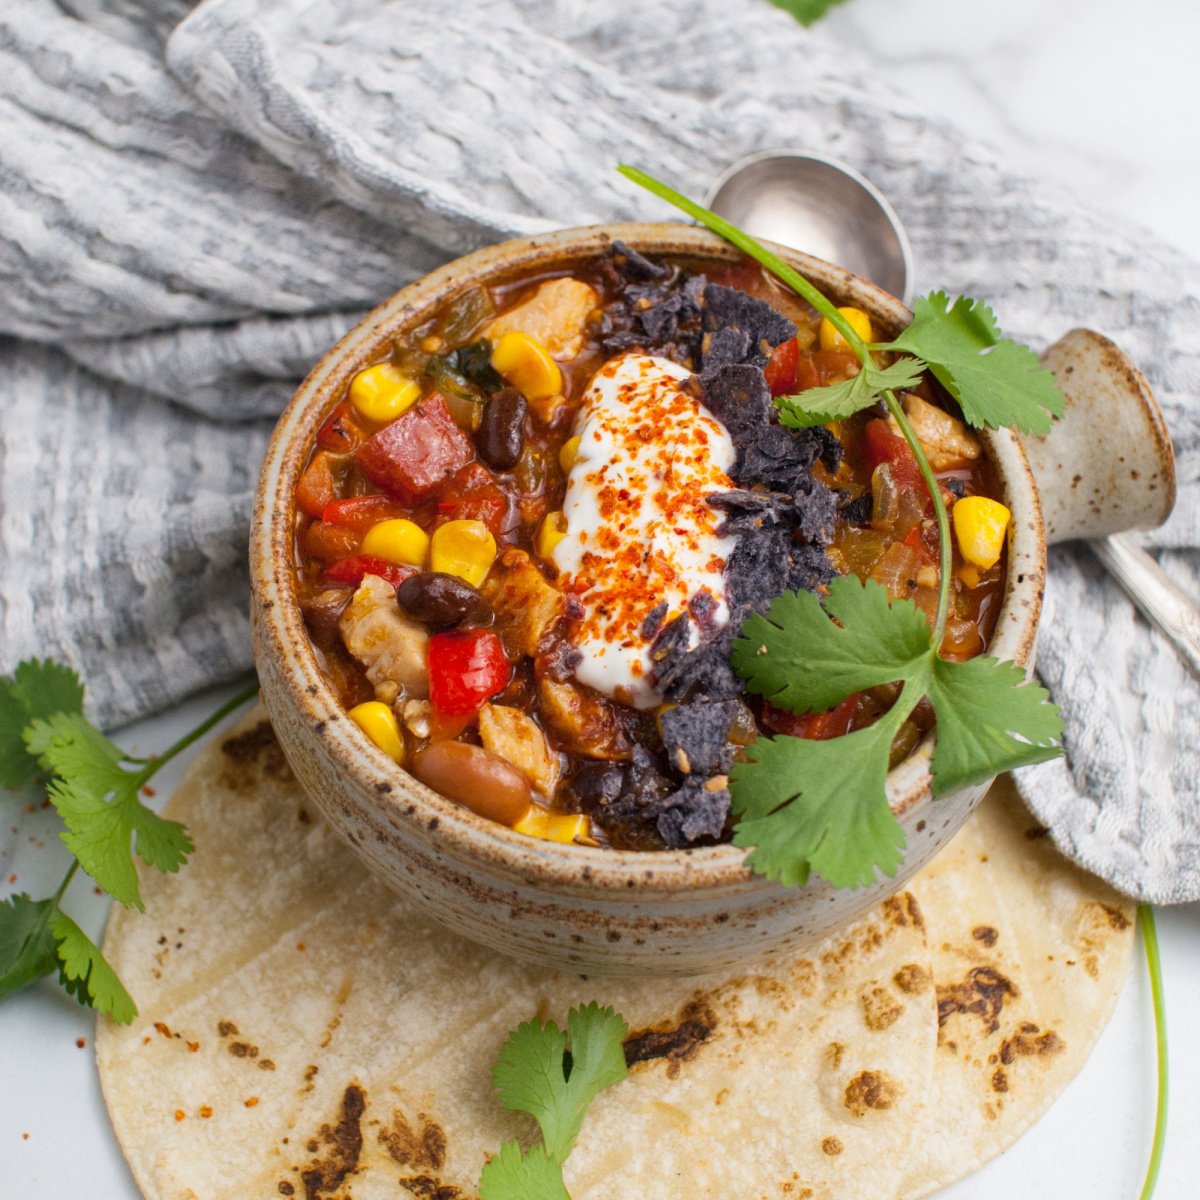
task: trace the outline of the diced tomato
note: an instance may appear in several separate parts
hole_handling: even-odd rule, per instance
[[[349,401],[345,400],[340,403],[318,431],[316,442],[321,448],[336,453],[350,453],[364,440],[365,433],[354,419]]]
[[[356,452],[359,465],[375,485],[404,500],[419,499],[475,458],[471,440],[454,422],[441,396],[434,392],[369,438]]]
[[[843,735],[849,732],[860,710],[863,693],[854,693],[842,702],[826,712],[797,715],[778,708],[768,702],[763,702],[762,719],[764,724],[777,733],[813,740],[826,740]]]
[[[886,419],[877,418],[868,422],[864,433],[863,446],[864,459],[870,470],[883,463],[888,463],[892,469],[892,477],[898,490],[918,490],[922,493],[926,507],[930,503],[925,483],[911,449],[903,437],[895,434]]]
[[[796,368],[799,358],[799,346],[794,336],[776,346],[771,358],[763,370],[772,396],[791,394],[795,389]]]
[[[296,504],[308,516],[320,517],[325,507],[333,500],[336,493],[336,483],[329,455],[318,451],[301,476],[295,490]]]
[[[371,555],[353,555],[341,559],[333,563],[324,570],[322,577],[325,582],[349,584],[357,587],[361,583],[364,576],[368,574],[380,577],[395,588],[407,578],[417,572],[415,568],[391,563]]]
[[[519,519],[514,497],[498,483],[494,475],[476,461],[459,470],[439,491],[437,505],[439,524],[450,520],[473,519],[483,521],[497,538],[502,538],[517,527]]]
[[[334,500],[327,504],[320,515],[323,522],[332,525],[347,528],[360,535],[364,534],[374,525],[384,520],[408,516],[409,511],[384,495],[373,494]]]
[[[431,703],[436,714],[445,717],[460,716],[475,712],[490,698],[506,688],[510,674],[510,665],[499,636],[491,629],[468,629],[437,633],[430,638],[428,653]]]
[[[331,562],[354,553],[358,549],[359,535],[351,530],[326,524],[321,521],[313,521],[302,532],[299,539],[301,552],[306,556],[325,562]]]

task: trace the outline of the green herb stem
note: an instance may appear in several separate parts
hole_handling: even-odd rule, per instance
[[[1140,1200],[1151,1200],[1156,1186],[1165,1145],[1169,1092],[1169,1065],[1162,967],[1153,908],[1146,904],[1139,904],[1137,917],[1145,951],[1151,987],[1155,1025],[1157,1066],[1156,1112],[1152,1147]]]
[[[70,883],[79,867],[79,863],[77,859],[72,863],[54,895],[53,900],[57,908]]]
[[[146,765],[137,775],[139,786],[145,783],[163,766],[200,738],[232,712],[257,696],[259,689],[257,677],[254,682],[241,691],[218,709],[205,720],[186,734],[161,754],[146,761]],[[130,759],[126,761],[142,761]]]
[[[933,644],[936,650],[940,648],[945,632],[948,615],[952,561],[952,550],[948,512],[932,468],[917,436],[893,391],[887,388],[883,393],[886,406],[913,452],[933,504],[939,539],[939,584],[938,601],[933,629]]]
[[[636,167],[622,164],[617,169],[624,176],[689,215],[755,260],[799,294],[815,309],[830,321],[866,366],[871,362],[867,345],[833,303],[797,271],[754,239],[724,219]]]

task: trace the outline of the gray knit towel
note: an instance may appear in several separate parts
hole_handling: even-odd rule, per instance
[[[793,144],[836,155],[860,167],[892,200],[913,237],[922,290],[938,286],[990,299],[1009,333],[1041,347],[1078,324],[1114,337],[1149,374],[1175,435],[1182,489],[1174,518],[1145,541],[1184,586],[1197,591],[1200,520],[1200,268],[1145,233],[1009,171],[949,126],[926,118],[827,34],[806,32],[764,0],[309,0],[22,0],[0,5],[0,538],[0,671],[31,654],[70,661],[88,681],[92,716],[111,727],[248,667],[245,552],[252,487],[271,421],[311,363],[367,308],[448,257],[510,235],[587,222],[671,215],[613,172],[618,160],[640,164],[697,196],[728,162],[761,147]],[[1056,550],[1039,667],[1068,718],[1069,759],[1023,773],[1024,795],[1062,849],[1130,894],[1162,903],[1200,898],[1200,691],[1081,548]]]

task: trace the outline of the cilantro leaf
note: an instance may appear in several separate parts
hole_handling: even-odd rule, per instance
[[[882,391],[916,387],[920,383],[923,367],[915,359],[903,357],[885,368],[866,367],[850,378],[839,383],[810,389],[798,394],[778,397],[775,401],[781,424],[793,428],[805,428],[848,417],[878,401]]]
[[[143,861],[167,873],[179,870],[194,847],[183,825],[160,817],[140,801],[138,792],[143,776],[121,767],[122,752],[82,717],[62,714],[32,722],[25,736],[30,753],[37,754],[55,776],[48,788],[49,797],[68,827],[60,837],[85,870],[101,887],[124,905],[143,909],[131,844]]]
[[[135,1003],[99,950],[73,920],[59,910],[50,924],[57,945],[56,952],[59,963],[59,976],[62,986],[81,1003],[109,1016],[118,1023],[129,1024],[138,1012]]]
[[[60,713],[82,713],[83,685],[73,670],[50,660],[26,660],[19,663],[11,677],[0,678],[0,787],[17,788],[30,781],[37,773],[36,761],[27,750],[21,734],[30,721]]]
[[[731,772],[731,803],[740,817],[733,843],[754,849],[747,861],[754,869],[789,886],[804,885],[813,869],[834,886],[860,886],[874,881],[876,871],[895,874],[906,839],[885,798],[891,741],[922,696],[929,696],[938,723],[932,765],[934,794],[940,796],[1014,768],[1058,756],[1063,724],[1044,689],[1027,682],[1021,668],[986,657],[955,663],[938,657],[927,621],[910,600],[889,601],[882,586],[845,575],[832,581],[824,608],[811,593],[783,593],[764,615],[750,616],[734,644],[732,662],[751,690],[796,713],[829,709],[857,691],[901,680],[904,689],[889,711],[866,728],[824,742],[784,736],[756,741]]]
[[[601,1090],[627,1077],[623,1041],[629,1027],[611,1008],[601,1008],[594,1002],[569,1012],[566,1035],[552,1022],[530,1021],[519,1026],[506,1041],[491,1075],[504,1107],[532,1115],[539,1124],[547,1152],[558,1164],[563,1162],[572,1149],[590,1103]],[[566,1048],[569,1035],[571,1049],[569,1059]]]
[[[787,12],[803,25],[809,27],[825,15],[832,8],[846,0],[770,0],[771,3]]]
[[[0,1000],[15,993],[53,970],[57,961],[51,923],[58,909],[54,897],[35,901],[24,893],[20,893],[0,902]]]
[[[886,590],[875,580],[862,585],[855,576],[843,576],[832,580],[825,606],[810,592],[785,592],[775,599],[766,615],[754,614],[745,622],[732,650],[732,664],[752,689],[780,707],[799,713],[829,709],[859,689],[913,677],[921,655],[931,649],[931,635],[926,619],[910,600],[889,603]]]
[[[1047,760],[1063,753],[1057,743],[1064,730],[1063,721],[1045,689],[1025,679],[1024,672],[1014,664],[987,657],[977,657],[961,663],[935,658],[927,690],[939,723],[932,764],[934,795],[940,796],[987,779],[1000,772]]]
[[[789,886],[803,886],[814,869],[828,882],[838,887],[857,887],[875,882],[876,869],[893,876],[903,859],[905,835],[887,803],[886,786],[889,753],[897,723],[886,718],[845,736],[819,741],[791,737],[761,738],[747,749],[748,761],[734,765],[731,774],[733,804],[742,816],[734,831],[734,845],[754,848],[746,861],[755,871]]]
[[[1001,337],[992,310],[981,302],[960,296],[952,305],[944,292],[935,292],[914,302],[914,320],[886,349],[911,352],[922,360],[960,404],[966,421],[977,427],[1013,426],[1028,434],[1044,435],[1051,429],[1051,418],[1063,415],[1065,401],[1052,374],[1041,367],[1032,349]]]
[[[517,1142],[510,1141],[502,1144],[499,1154],[485,1165],[479,1183],[480,1200],[570,1200],[563,1179],[561,1165],[548,1155],[544,1147],[538,1144],[523,1154]]]

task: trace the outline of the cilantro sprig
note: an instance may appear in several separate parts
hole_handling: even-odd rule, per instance
[[[590,1104],[602,1090],[623,1080],[628,1073],[622,1046],[629,1027],[621,1016],[594,1003],[570,1010],[565,1033],[552,1022],[531,1021],[522,1024],[508,1036],[491,1076],[504,1107],[534,1116],[542,1133],[542,1143],[524,1152],[514,1140],[503,1144],[498,1155],[486,1163],[480,1179],[481,1200],[570,1200],[562,1175],[562,1165],[573,1148]]]
[[[123,751],[83,717],[84,687],[75,672],[51,660],[20,662],[11,677],[0,678],[0,784],[13,789],[39,780],[66,827],[59,837],[75,857],[54,895],[37,901],[22,892],[0,902],[0,1001],[57,969],[61,985],[82,1003],[126,1024],[137,1014],[136,1004],[98,948],[61,907],[62,899],[80,867],[106,892],[125,906],[143,910],[135,857],[164,872],[178,872],[194,847],[182,824],[162,818],[141,801],[140,792],[158,770],[257,693],[257,683],[236,696],[162,754],[152,759],[138,758]]]
[[[882,403],[911,449],[932,502],[939,537],[939,590],[935,616],[931,624],[909,599],[890,601],[880,584],[844,577],[832,581],[824,605],[809,593],[785,593],[744,624],[731,659],[749,689],[798,714],[828,710],[862,689],[900,683],[900,693],[885,714],[863,729],[824,742],[785,736],[756,740],[730,774],[733,809],[740,816],[733,842],[750,850],[747,862],[758,872],[792,886],[803,886],[813,869],[834,886],[856,887],[897,872],[906,838],[887,801],[886,782],[891,746],[902,725],[924,697],[933,705],[937,730],[932,762],[932,792],[937,797],[1011,769],[1061,755],[1062,720],[1046,694],[1015,665],[984,656],[957,663],[939,657],[949,611],[952,552],[947,508],[929,461],[896,395],[930,371],[956,399],[968,424],[1044,434],[1065,408],[1062,393],[1030,349],[1001,337],[993,313],[980,302],[936,292],[915,302],[913,322],[889,343],[867,343],[835,305],[795,269],[735,226],[635,167],[621,166],[621,173],[722,236],[798,293],[836,328],[860,361],[860,372],[842,383],[776,399],[781,423],[795,428],[823,424]],[[901,355],[881,367],[876,353]]]

